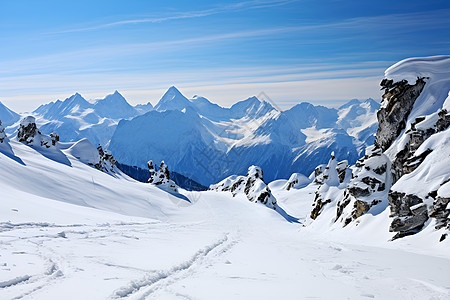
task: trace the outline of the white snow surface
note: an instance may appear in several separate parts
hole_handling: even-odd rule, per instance
[[[344,229],[335,225],[326,216],[304,228],[314,195],[315,184],[289,191],[272,187],[279,204],[290,214],[300,218],[301,223],[289,222],[276,211],[260,204],[250,202],[242,193],[234,197],[224,192],[182,192],[178,198],[151,185],[134,181],[122,173],[106,174],[87,165],[74,156],[75,149],[83,153],[85,141],[49,149],[64,156],[56,156],[11,140],[12,153],[0,153],[0,299],[284,299],[449,299],[450,257],[448,240],[438,244],[436,233],[428,229],[413,236],[390,242],[388,210],[377,216],[364,215],[358,224],[351,224]],[[325,209],[321,215],[333,215],[335,211]]]

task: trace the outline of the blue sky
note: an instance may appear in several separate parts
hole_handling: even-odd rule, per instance
[[[20,111],[32,110],[41,104],[79,92],[88,99],[101,98],[117,89],[133,104],[151,101],[154,105],[169,86],[175,85],[188,97],[198,94],[227,107],[234,102],[264,92],[283,109],[301,101],[334,106],[353,98],[380,98],[379,83],[385,69],[397,61],[408,57],[450,54],[450,1],[303,1],[261,0],[217,2],[212,1],[6,1],[0,0],[0,100],[13,109]]]

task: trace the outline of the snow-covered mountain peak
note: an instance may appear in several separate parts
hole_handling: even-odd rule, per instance
[[[95,111],[101,116],[115,119],[128,118],[138,115],[138,111],[128,103],[126,99],[116,90],[113,94],[109,94],[103,99],[97,100],[94,106]]]
[[[170,110],[181,110],[186,107],[190,105],[190,101],[174,86],[171,86],[162,97],[159,101],[157,105],[155,106],[155,110],[159,111]]]

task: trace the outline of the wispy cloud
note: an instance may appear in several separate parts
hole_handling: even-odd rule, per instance
[[[224,13],[231,12],[254,9],[258,9],[284,5],[298,1],[296,0],[275,0],[259,1],[255,0],[253,1],[247,1],[224,5],[204,10],[180,12],[174,14],[161,17],[136,18],[117,21],[100,24],[96,25],[51,32],[51,34],[67,33],[76,32],[91,31],[124,25],[146,23],[158,23],[175,20],[197,18],[209,16]]]
[[[395,32],[407,33],[417,30],[410,26],[412,22],[426,28],[450,28],[450,19],[442,17],[450,14],[450,9],[415,13],[383,15],[365,18],[353,18],[331,23],[280,27],[230,32],[194,37],[139,43],[130,43],[87,48],[18,60],[10,61],[0,60],[3,67],[0,73],[7,74],[18,72],[32,71],[38,69],[62,66],[66,68],[85,68],[83,64],[92,60],[101,61],[120,56],[134,55],[142,53],[154,53],[159,51],[180,50],[185,51],[187,47],[195,48],[221,41],[255,38],[277,37],[282,34],[297,34],[303,32],[307,33],[324,31],[337,32],[344,29],[348,29],[352,32],[365,32],[376,28],[385,35],[387,40]],[[299,43],[308,44],[331,43],[332,39],[328,37],[324,39],[318,37],[312,40],[308,39],[300,40]],[[336,39],[343,40],[345,35],[347,39],[352,39],[352,35],[342,31]],[[400,49],[389,49],[389,53],[393,54]],[[447,49],[447,44],[443,43],[442,51]],[[408,53],[414,55],[413,48]],[[286,1],[277,1],[277,3],[286,3]],[[74,65],[66,65],[73,61]],[[381,53],[386,49],[379,49]],[[256,3],[254,0],[249,2]]]

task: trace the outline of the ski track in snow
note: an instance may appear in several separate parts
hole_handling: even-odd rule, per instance
[[[202,222],[194,222],[190,224],[162,224],[158,222],[138,223],[127,223],[123,222],[112,224],[108,223],[92,225],[77,224],[59,225],[48,223],[16,223],[5,222],[0,224],[0,264],[1,270],[10,270],[7,261],[9,256],[23,255],[31,256],[29,264],[35,264],[34,259],[45,265],[45,269],[35,274],[23,274],[4,280],[0,279],[0,298],[3,299],[3,294],[9,295],[9,299],[22,299],[30,297],[37,292],[41,292],[55,284],[57,280],[65,280],[66,274],[72,274],[83,270],[70,261],[72,257],[68,257],[58,251],[60,246],[58,241],[66,240],[71,243],[77,243],[83,240],[108,247],[115,243],[126,244],[123,240],[140,240],[136,235],[145,234],[152,230],[160,232],[168,232],[188,229],[199,225]],[[117,288],[111,298],[130,298],[143,299],[160,287],[171,285],[177,278],[181,279],[195,268],[205,263],[209,257],[214,257],[229,250],[237,242],[229,239],[230,234],[226,234],[219,240],[200,249],[189,259],[166,270],[151,270],[113,263],[108,261],[103,257],[85,255],[82,259],[87,260],[91,263],[101,267],[126,270],[145,274],[141,279],[135,280],[124,286]],[[104,278],[104,280],[116,279],[118,278]],[[24,249],[24,251],[15,251],[18,249]]]
[[[163,287],[167,287],[175,282],[188,276],[190,271],[192,272],[194,268],[211,261],[209,257],[223,254],[233,247],[238,242],[234,241],[230,241],[229,234],[226,234],[222,239],[199,250],[188,260],[174,266],[168,270],[153,272],[138,280],[134,280],[127,285],[115,291],[112,297],[117,298],[145,299],[156,290]],[[185,299],[188,296],[184,295]]]

